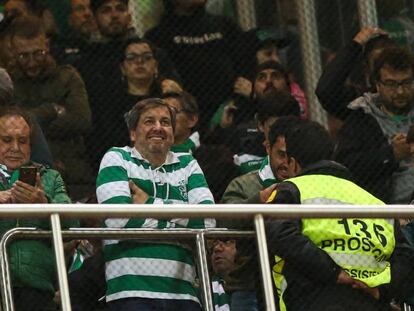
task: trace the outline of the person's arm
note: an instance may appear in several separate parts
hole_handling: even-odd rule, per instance
[[[361,55],[362,53],[362,46],[353,40],[351,43],[339,51],[334,59],[327,64],[318,82],[315,93],[324,109],[330,114],[343,120],[345,119],[348,113],[347,105],[354,99],[360,95],[355,88],[346,85],[346,81]]]
[[[91,111],[89,106],[88,97],[84,83],[78,72],[72,67],[66,66],[61,70],[65,70],[64,75],[64,86],[66,90],[66,93],[61,103],[55,103],[54,109],[56,110],[56,117],[50,124],[49,128],[53,135],[58,135],[66,136],[70,133],[77,134],[83,134],[90,130],[91,126]]]
[[[336,117],[343,120],[347,117],[348,113],[347,105],[354,99],[361,95],[354,87],[345,85],[348,77],[349,77],[357,62],[362,57],[363,48],[368,41],[377,36],[387,34],[379,28],[369,27],[365,27],[360,30],[349,44],[339,51],[336,56],[331,62],[327,64],[319,81],[315,92],[322,105],[327,112]]]
[[[316,246],[309,238],[302,234],[301,229],[301,221],[292,219],[286,220],[278,220],[268,219],[266,222],[266,232],[269,251],[284,259],[290,266],[294,266],[310,279],[320,282],[334,284],[337,282],[341,269],[332,259],[328,254]],[[300,193],[297,187],[293,183],[287,182],[283,182],[276,186],[276,191],[271,203],[276,204],[300,204]]]
[[[414,250],[408,243],[401,231],[398,221],[395,219],[395,233],[396,245],[390,260],[391,268],[391,283],[378,286],[380,295],[379,296],[380,300],[389,301],[393,298],[403,301],[412,295],[414,274]]]
[[[384,136],[375,119],[361,111],[354,111],[348,119],[339,133],[337,146],[335,154],[335,159],[349,168],[353,175],[357,177],[359,180],[372,181],[378,178],[384,180],[391,176],[393,172],[397,169],[399,164],[394,155],[393,149]]]

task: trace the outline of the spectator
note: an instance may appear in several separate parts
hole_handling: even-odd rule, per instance
[[[174,144],[170,150],[174,152],[186,152],[193,154],[200,145],[200,137],[199,132],[194,130],[198,122],[199,116],[198,106],[194,97],[190,94],[186,92],[176,93],[172,93],[170,92],[162,95],[166,103],[175,110],[176,118],[176,126],[174,136]]]
[[[204,173],[207,182],[216,202],[220,201],[227,186],[238,174],[238,170],[233,161],[233,154],[227,146],[223,144],[219,144],[215,145],[211,144],[203,144],[195,151],[194,155],[201,168]],[[220,155],[218,158],[211,155]]]
[[[150,204],[173,203],[210,204],[214,203],[203,174],[195,159],[190,154],[177,154],[169,151],[174,142],[175,115],[173,110],[160,99],[151,98],[139,102],[131,109],[126,118],[133,147],[113,148],[108,151],[102,160],[97,180],[97,197],[99,203]],[[197,289],[193,286],[195,279],[195,272],[191,252],[180,243],[142,243],[131,241],[106,241],[104,248],[104,254],[106,261],[107,298],[109,310],[145,309],[166,310],[201,310],[197,296]],[[202,228],[215,226],[214,219],[172,219],[132,219],[107,219],[105,223],[107,227],[124,228],[183,228]]]
[[[336,310],[340,311],[351,310],[390,310],[390,302],[392,298],[400,298],[413,278],[413,264],[414,252],[408,246],[400,231],[398,222],[391,219],[332,219],[267,220],[267,230],[268,246],[271,253],[276,255],[273,270],[275,283],[280,295],[280,309],[285,310]],[[346,168],[330,160],[334,149],[333,143],[326,130],[315,122],[307,122],[290,129],[285,137],[290,179],[278,184],[268,201],[278,204],[335,204],[366,205],[375,204],[380,205],[384,203],[349,180],[349,173]]]
[[[277,118],[284,116],[299,116],[300,112],[299,104],[293,97],[287,93],[269,91],[266,95],[256,100],[257,111],[255,121],[238,126],[234,134],[238,139],[232,139],[239,143],[234,156],[234,163],[238,166],[240,174],[244,174],[259,169],[262,165],[263,160],[266,156],[266,150],[268,142],[268,135],[270,127]]]
[[[64,64],[75,64],[80,61],[83,54],[90,48],[92,43],[99,40],[100,36],[95,19],[90,6],[90,0],[68,0],[67,16],[61,16],[61,18],[67,17],[67,30],[65,33],[61,33],[52,43],[52,53],[58,62]],[[64,12],[66,10],[60,10]]]
[[[253,29],[246,34],[250,36],[253,35],[256,42],[255,47],[255,61],[257,65],[260,65],[270,61],[282,64],[286,63],[284,55],[280,55],[280,50],[284,51],[290,45],[290,40],[285,33],[271,29]],[[288,82],[291,93],[299,103],[301,110],[301,119],[308,119],[308,104],[304,93],[300,86],[293,79],[288,72]],[[234,85],[234,93],[246,97],[250,97],[252,94],[252,82],[248,79],[244,77],[238,77]]]
[[[32,118],[32,124],[34,132],[32,137],[31,156],[30,160],[52,168],[53,162],[52,156],[43,133],[40,127],[35,118]],[[0,107],[12,106],[13,104],[14,89],[12,81],[9,75],[5,69],[0,68]]]
[[[52,37],[58,33],[58,28],[55,21],[54,17],[51,11],[38,0],[6,0],[4,3],[4,10],[5,16],[11,15],[18,16],[27,16],[29,15],[36,16],[42,21],[43,27],[48,37]]]
[[[318,82],[316,90],[316,94],[325,110],[336,119],[332,119],[333,131],[335,134],[343,124],[339,120],[345,121],[349,111],[346,107],[350,102],[362,95],[366,92],[371,91],[374,86],[370,79],[373,68],[374,60],[383,49],[389,47],[396,46],[395,42],[388,38],[384,32],[379,28],[367,27],[360,30],[350,43],[336,53],[336,57],[330,62],[326,66]]]
[[[241,49],[240,43],[245,42],[241,29],[230,20],[220,16],[215,16],[205,11],[205,0],[165,0],[165,14],[162,18],[160,24],[146,33],[145,37],[167,52],[176,66],[179,73],[183,80],[183,88],[195,96],[200,108],[200,126],[203,132],[215,111],[221,103],[232,95],[232,86],[237,75],[243,74],[246,69],[247,49]]]
[[[31,119],[17,107],[0,107],[0,114],[0,163],[0,203],[24,203],[29,204],[34,203],[38,204],[55,203],[70,203],[71,201],[66,192],[63,180],[58,172],[30,161],[31,147],[31,139],[34,135]],[[9,247],[9,260],[11,272],[15,306],[15,310],[36,311],[42,311],[52,300],[55,291],[56,277],[54,255],[49,243],[38,240],[16,240]],[[8,220],[2,219],[0,223],[0,229],[2,234],[15,227],[35,227],[46,230],[50,230],[49,222],[44,220],[22,219]],[[28,165],[35,167],[37,171],[35,184],[32,185],[19,180],[21,166]]]
[[[162,52],[155,50],[148,41],[141,41],[130,31],[129,26],[131,18],[128,8],[128,0],[91,0],[91,6],[99,30],[103,37],[101,42],[91,44],[82,53],[75,65],[79,70],[85,82],[89,97],[92,113],[93,123],[95,127],[92,142],[89,148],[91,152],[91,164],[95,167],[108,147],[116,145],[122,146],[128,143],[127,131],[120,127],[113,134],[108,131],[123,122],[122,117],[139,99],[150,97],[160,97],[158,85],[153,82],[158,82],[157,77],[175,77],[173,66]],[[102,130],[111,137],[102,144],[95,142],[96,132]],[[144,61],[142,57],[129,58],[144,50],[152,53],[152,58]],[[105,140],[105,135],[100,134],[101,138]],[[116,120],[112,120],[111,116],[115,116]],[[108,123],[112,123],[107,129]]]
[[[401,48],[390,48],[384,50],[375,61],[373,72],[373,78],[377,93],[366,93],[349,104],[347,108],[348,116],[342,129],[338,134],[338,144],[336,152],[336,159],[348,167],[355,177],[356,182],[385,202],[390,203],[409,204],[413,190],[414,172],[412,164],[412,156],[409,145],[406,141],[406,135],[412,123],[414,112],[412,104],[414,98],[413,77],[413,65],[412,54]]]
[[[245,266],[249,257],[244,255],[239,248],[241,242],[230,239],[221,239],[212,241],[211,260],[211,264],[214,274],[212,278],[213,297],[213,301],[216,311],[240,311],[244,310],[255,311],[259,311],[256,296],[256,286],[255,274],[252,273],[257,266],[249,266],[249,269],[243,268],[249,271],[249,277],[244,282],[246,283],[241,285],[239,281],[235,282],[233,274],[238,271],[241,267]],[[249,243],[249,249],[244,251],[251,253],[251,243]],[[253,260],[251,263],[255,263]]]
[[[99,107],[95,107],[94,122],[94,126],[93,131],[88,140],[88,149],[93,163],[98,164],[100,160],[108,149],[113,146],[124,146],[129,144],[129,137],[127,128],[123,126],[124,122],[124,114],[130,110],[138,101],[148,98],[155,97],[161,97],[162,93],[169,90],[176,92],[182,91],[181,87],[175,82],[167,79],[163,80],[159,76],[158,61],[155,57],[156,51],[152,44],[148,41],[137,37],[133,37],[126,40],[122,45],[122,53],[119,54],[119,64],[122,75],[122,80],[123,84],[118,90],[114,87],[110,88],[112,95],[112,100],[103,100],[99,102]]]
[[[235,178],[228,186],[222,198],[221,202],[226,204],[264,203],[267,198],[269,191],[273,188],[275,184],[282,181],[288,177],[287,166],[287,161],[285,139],[286,133],[291,127],[299,122],[296,115],[295,117],[281,117],[271,125],[268,135],[268,142],[266,149],[268,155],[261,165],[260,169]]]
[[[289,93],[289,81],[287,72],[281,64],[274,61],[269,61],[257,66],[255,70],[253,88],[252,99],[256,99],[264,96],[269,93],[273,93],[277,91]],[[251,99],[246,102],[241,103],[237,102],[231,102],[223,107],[223,110],[217,112],[214,118],[220,120],[220,127],[225,128],[236,126],[244,122],[252,120],[257,109],[257,105]],[[213,126],[218,122],[213,119],[212,124]]]
[[[12,26],[11,35],[11,41],[17,62],[17,69],[11,73],[14,84],[16,103],[33,113],[36,117],[44,132],[55,161],[55,167],[61,170],[68,185],[69,192],[73,199],[78,199],[88,195],[91,190],[92,174],[85,158],[85,149],[82,136],[90,129],[90,111],[84,83],[75,69],[68,65],[64,66],[56,65],[49,52],[46,36],[40,22],[34,17],[18,17]]]

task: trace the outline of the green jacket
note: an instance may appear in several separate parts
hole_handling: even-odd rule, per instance
[[[16,240],[10,244],[8,249],[9,261],[13,287],[29,287],[53,293],[56,291],[54,287],[56,276],[55,262],[54,255],[48,240]],[[34,164],[39,167],[41,178],[45,193],[50,203],[72,203],[66,192],[64,183],[60,175],[57,171],[46,168],[40,165]],[[4,234],[7,231],[16,227],[33,227],[50,230],[50,219],[2,219],[0,222],[0,233]],[[10,176],[3,165],[0,165],[0,191],[10,189],[19,176],[18,170],[12,172]],[[65,221],[62,226],[69,227],[78,226],[76,221]]]
[[[242,175],[232,180],[226,189],[221,200],[221,203],[226,204],[253,204],[255,203],[260,204],[259,192],[264,189],[259,176],[259,171],[255,171]]]

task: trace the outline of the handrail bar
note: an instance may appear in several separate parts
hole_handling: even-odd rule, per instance
[[[206,268],[207,259],[206,254],[200,247],[205,247],[204,237],[212,238],[225,236],[234,238],[249,237],[254,237],[255,231],[229,230],[223,228],[201,229],[187,229],[183,228],[171,229],[134,229],[100,228],[72,228],[61,232],[62,237],[74,239],[75,238],[95,238],[99,237],[103,239],[117,238],[128,239],[147,239],[155,240],[162,237],[163,240],[174,239],[196,239],[198,267],[200,273],[202,289],[204,305],[210,304],[206,310],[212,310],[211,299],[211,292],[209,278]],[[7,244],[17,236],[21,236],[27,238],[49,238],[53,234],[53,230],[38,230],[35,228],[21,228],[14,228],[6,232],[2,237],[0,241],[0,247],[1,259],[0,266],[2,306],[4,311],[14,311],[14,309],[7,253]],[[61,302],[64,303],[70,307],[70,302]]]
[[[196,205],[192,204],[185,204],[163,205],[162,206],[152,205],[149,209],[148,205],[142,204],[51,204],[44,205],[40,204],[3,204],[0,207],[0,218],[28,218],[33,217],[37,218],[48,217],[53,214],[58,214],[63,217],[67,217],[71,218],[82,217],[86,218],[91,217],[107,218],[120,217],[138,217],[142,216],[158,218],[163,217],[172,217],[197,218],[201,217],[224,218],[247,218],[252,219],[256,214],[261,214],[265,217],[292,218],[333,218],[342,217],[387,218],[393,218],[414,217],[414,206],[406,205],[303,205],[277,205],[251,204],[247,205],[237,204]]]

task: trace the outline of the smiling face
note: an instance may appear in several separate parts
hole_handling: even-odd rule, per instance
[[[133,142],[136,149],[147,159],[156,156],[165,156],[174,142],[174,136],[170,111],[169,111],[167,107],[159,106],[154,107],[150,107],[142,113],[139,119],[135,130],[130,131],[130,137]]]
[[[269,155],[270,161],[270,165],[273,173],[276,178],[280,180],[283,180],[290,177],[288,169],[288,159],[286,151],[286,144],[284,136],[279,136],[273,146],[271,147]]]
[[[6,165],[8,169],[13,170],[20,168],[21,166],[29,161],[31,149],[30,144],[30,128],[26,121],[21,116],[7,115],[0,118],[0,163]]]
[[[42,34],[38,36],[30,39],[16,36],[12,40],[12,47],[14,51],[15,57],[17,61],[16,63],[21,70],[26,76],[30,78],[34,78],[40,75],[46,69],[47,65],[47,58],[49,50],[47,39],[45,35]]]

